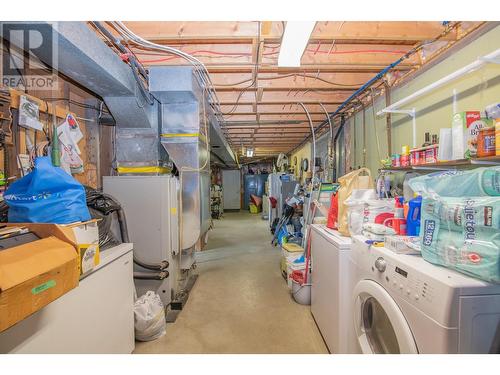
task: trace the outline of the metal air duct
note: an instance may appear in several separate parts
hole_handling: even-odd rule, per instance
[[[210,221],[209,199],[210,179],[209,159],[210,155],[209,144],[210,130],[210,109],[203,91],[194,75],[192,67],[178,66],[159,66],[150,68],[149,75],[149,84],[150,90],[160,102],[160,113],[161,143],[180,172],[182,201],[182,219],[181,245],[182,249],[188,249],[195,245],[199,238],[209,229]]]

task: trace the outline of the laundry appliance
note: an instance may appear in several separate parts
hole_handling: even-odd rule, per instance
[[[352,299],[353,323],[357,342],[363,353],[489,353],[492,349],[500,322],[500,285],[491,284],[466,276],[455,271],[428,263],[421,256],[397,254],[386,248],[373,246],[366,244],[366,237],[354,235],[351,253],[351,258],[355,271],[354,275],[355,281]]]
[[[330,229],[321,224],[311,224],[312,283],[311,290],[311,312],[324,339],[331,353],[340,354],[350,354],[357,353],[358,349],[355,341],[354,328],[352,322],[351,299],[353,287],[351,277],[350,259],[351,241],[349,237],[342,236],[335,230]]]

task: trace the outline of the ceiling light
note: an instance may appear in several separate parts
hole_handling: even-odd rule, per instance
[[[316,21],[287,21],[279,53],[278,64],[279,67],[300,67],[300,61],[315,25]]]
[[[253,157],[254,150],[251,148],[247,148],[246,152],[246,156],[249,157]]]

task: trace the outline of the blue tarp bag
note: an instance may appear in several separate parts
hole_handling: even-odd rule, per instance
[[[35,161],[35,165],[33,171],[11,185],[4,194],[4,199],[9,207],[8,218],[10,222],[24,222],[65,224],[82,221],[86,221],[92,219],[86,204],[86,197],[84,187],[62,169],[52,165],[50,157],[37,157]]]

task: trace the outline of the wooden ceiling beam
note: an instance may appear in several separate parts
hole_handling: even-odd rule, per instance
[[[356,39],[379,40],[410,41],[422,41],[429,40],[434,38],[443,32],[445,28],[441,22],[431,21],[349,21],[345,22],[339,21],[319,21],[316,24],[311,36],[312,40],[324,38],[332,40],[343,39],[356,40]],[[443,38],[443,40],[454,40],[455,36],[452,34]]]
[[[230,114],[226,115],[226,113],[221,113],[228,119],[235,116],[257,115],[283,116],[298,116],[303,117],[307,119],[306,115],[304,111],[293,111],[287,110],[270,112],[266,111],[259,110],[256,112],[252,111],[248,112],[243,112],[235,111]],[[309,115],[316,115],[325,117],[325,113],[322,111],[312,111],[308,109]]]
[[[286,113],[304,113],[303,108],[296,103],[298,102],[290,102],[286,103],[284,102],[278,104],[260,103],[256,111],[254,107],[256,103],[240,104],[236,105],[232,104],[227,105],[224,102],[221,106],[222,113],[232,112],[240,114],[251,112],[253,113],[257,112],[261,114]],[[320,114],[325,114],[318,102],[313,102],[311,103],[304,103],[306,107],[311,113]],[[333,112],[341,102],[335,103],[337,104],[323,103],[328,112]]]
[[[276,128],[272,129],[258,128],[254,128],[255,133],[250,129],[230,129],[227,134],[231,136],[241,134],[268,134],[272,135],[285,134],[295,134],[293,133],[302,134],[310,133],[310,130],[306,129],[284,129]]]
[[[265,88],[261,87],[257,89],[252,87],[245,89],[246,92],[252,92],[256,91],[260,89],[262,94],[264,91],[273,92],[289,92],[313,90],[318,91],[327,92],[332,94],[342,92],[352,92],[356,90],[360,86],[338,87],[331,87],[315,86],[305,87],[302,85],[294,85],[294,87],[279,86],[275,85],[275,86]],[[218,92],[234,92],[239,93],[241,90],[241,88],[227,87],[217,87],[216,90]]]
[[[276,104],[272,105],[264,103],[257,104],[237,105],[235,109],[235,105],[222,105],[221,108],[223,114],[229,113],[242,115],[247,114],[256,114],[254,113],[274,115],[275,114],[292,114],[299,113],[303,115],[304,111],[295,101],[294,103],[280,104]],[[325,113],[318,103],[304,103],[309,113],[319,115],[319,114],[324,115]],[[332,112],[337,109],[337,105],[326,104],[325,107],[328,112]],[[257,106],[257,110],[253,107]]]
[[[261,103],[274,102],[304,102],[304,103],[313,101],[317,102],[328,103],[328,101],[337,102],[343,102],[350,96],[351,92],[331,92],[306,90],[281,92],[265,90],[261,99]],[[235,103],[238,98],[240,103],[248,102],[255,103],[255,92],[247,90],[240,96],[238,91],[223,91],[217,90],[217,93],[220,103]]]
[[[360,64],[381,65],[388,65],[413,47],[408,45],[339,44],[325,43],[310,43],[306,49],[301,59],[301,65],[307,68],[308,65],[356,65]],[[277,61],[279,54],[279,48],[266,46],[262,40],[258,42],[254,37],[255,42],[244,44],[218,44],[186,45],[179,49],[196,57],[206,65],[224,65],[237,66],[242,64],[246,66],[255,65],[255,52],[259,50],[259,66],[277,66]],[[132,48],[138,58],[144,65],[172,65],[187,64],[183,58],[172,54],[146,51],[136,48]],[[417,64],[418,60],[411,57],[403,64]]]
[[[279,123],[275,122],[265,123],[260,123],[245,121],[238,121],[240,122],[230,123],[226,124],[226,129],[247,128],[257,127],[262,128],[271,128],[275,127],[286,128],[301,128],[310,126],[306,121],[291,121]]]
[[[259,108],[264,106],[264,108],[268,107],[270,108],[278,106],[280,108],[284,106],[287,108],[293,107],[297,105],[297,101],[291,101],[264,101],[259,104]],[[327,109],[334,108],[338,105],[343,103],[343,101],[317,100],[309,100],[307,101],[302,101],[305,105],[313,107],[319,106],[320,101]],[[225,101],[220,103],[223,111],[227,111],[231,110],[236,105],[237,107],[250,108],[256,103],[252,102],[229,102]]]
[[[228,40],[232,42],[240,40],[250,40],[258,35],[258,22],[252,21],[191,21],[187,22],[171,21],[133,21],[125,23],[130,29],[144,38],[152,41],[159,42],[165,41],[171,43],[188,41],[213,40],[221,41]],[[429,40],[440,34],[445,29],[440,22],[399,21],[391,22],[366,22],[350,21],[344,22],[318,21],[311,35],[311,40],[367,40],[390,41],[418,41]],[[262,36],[267,40],[279,40],[283,32],[282,21],[265,21],[261,23],[266,25],[266,33]],[[453,35],[446,37],[446,40],[453,40]]]
[[[357,88],[373,77],[373,73],[351,73],[305,74],[300,72],[283,74],[269,73],[267,74],[259,73],[257,80],[258,87],[268,90],[277,88],[290,89],[295,89],[300,88],[307,89],[311,88],[318,89],[330,89],[334,90],[338,88]],[[253,75],[250,73],[241,74],[237,73],[223,73],[225,74],[215,73],[211,77],[216,90],[226,90],[231,88],[241,90],[248,86],[253,80]]]
[[[276,127],[272,126],[268,127],[258,127],[258,125],[251,125],[247,126],[240,126],[228,128],[228,130],[235,129],[233,130],[252,129],[258,129],[260,130],[265,129],[269,129],[269,131],[282,131],[303,130],[309,132],[310,127],[305,125],[297,126],[288,126]],[[233,133],[229,133],[227,134],[231,134]]]
[[[330,65],[320,65],[316,66],[312,65],[301,66],[299,71],[303,73],[317,73],[319,69],[323,73],[377,73],[386,67],[385,65],[375,65],[361,64],[351,65],[332,64]],[[242,65],[238,66],[218,66],[214,65],[207,68],[210,74],[227,73],[251,73],[254,68],[250,65],[246,66]],[[294,73],[298,71],[296,68],[285,68],[274,66],[261,66],[258,70],[262,73]],[[409,65],[399,65],[393,69],[396,70],[409,70],[413,67]]]

